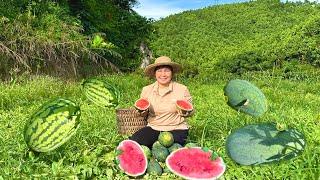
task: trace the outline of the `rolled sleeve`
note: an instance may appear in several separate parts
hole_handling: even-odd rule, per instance
[[[147,89],[148,88],[144,87],[141,92],[140,97],[140,98],[147,99],[148,99],[147,94]]]
[[[192,98],[190,93],[187,87],[184,92],[184,100],[185,100],[189,101],[192,105],[194,107],[193,105],[192,102]],[[186,117],[191,117],[195,112],[194,108],[193,109],[193,110],[189,113],[183,116]]]
[[[190,102],[192,105],[192,98],[190,93],[187,87],[184,92],[184,100],[186,100]]]

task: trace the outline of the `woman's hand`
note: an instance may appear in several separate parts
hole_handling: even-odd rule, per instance
[[[191,99],[190,101],[185,99],[180,99],[182,100],[176,100],[176,108],[179,115],[183,117],[188,117],[192,115],[194,111],[193,106],[191,103]]]
[[[179,115],[183,117],[188,117],[192,115],[194,111],[195,110],[189,111],[184,111],[180,109],[177,110]]]
[[[139,99],[136,101],[135,100],[134,106],[139,114],[144,117],[147,116],[149,107],[150,107],[150,103],[147,99],[141,98]]]
[[[140,115],[140,116],[144,117],[148,115],[148,109],[142,111],[137,109],[136,110]]]

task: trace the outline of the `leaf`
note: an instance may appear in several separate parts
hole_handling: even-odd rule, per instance
[[[210,159],[212,160],[216,160],[219,156],[219,154],[218,153],[214,151],[215,152],[212,152]]]
[[[92,42],[92,47],[97,48],[99,48],[101,44],[102,42],[103,44],[103,40],[104,41],[102,37],[98,35],[95,35],[95,36]]]
[[[122,154],[124,152],[121,150],[117,149],[116,152],[116,156],[118,156]]]
[[[209,152],[211,150],[207,147],[202,147],[201,149],[205,152]]]

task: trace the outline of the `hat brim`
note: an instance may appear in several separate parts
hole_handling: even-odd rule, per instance
[[[172,62],[170,63],[160,63],[148,65],[145,69],[145,71],[144,71],[146,76],[150,77],[154,77],[154,72],[156,67],[160,66],[167,65],[172,67],[173,73],[178,73],[180,72],[182,68],[180,64]]]

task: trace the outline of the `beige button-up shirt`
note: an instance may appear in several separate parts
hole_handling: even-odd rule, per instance
[[[159,93],[159,87],[158,82],[156,82],[147,86],[142,89],[141,98],[147,99],[151,104],[149,109],[148,120],[148,126],[156,130],[161,131],[169,131],[179,129],[188,129],[188,125],[185,118],[179,115],[175,104],[176,100],[180,100],[182,99],[187,100],[192,104],[192,98],[187,87],[183,85],[176,82],[171,82],[166,90]]]

